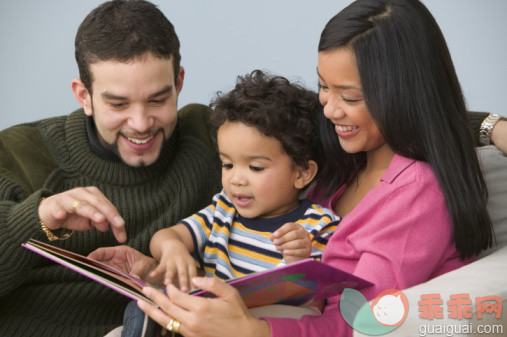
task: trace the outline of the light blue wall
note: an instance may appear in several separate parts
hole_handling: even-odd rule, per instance
[[[207,103],[216,91],[230,89],[237,75],[246,73],[256,68],[267,69],[295,80],[300,80],[309,87],[316,88],[317,45],[320,33],[326,22],[351,1],[339,0],[321,0],[313,2],[305,0],[268,0],[248,1],[204,0],[184,1],[154,0],[174,25],[182,43],[182,64],[186,70],[186,79],[180,99],[180,106],[192,102]],[[67,113],[78,107],[71,92],[70,81],[78,75],[73,53],[74,36],[78,26],[87,13],[102,1],[38,0],[0,0],[0,129],[19,123]],[[470,109],[496,112],[507,116],[507,19],[507,0],[423,0],[438,21],[447,39]]]

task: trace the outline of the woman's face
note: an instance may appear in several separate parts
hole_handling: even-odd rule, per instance
[[[379,130],[369,113],[364,100],[358,70],[353,52],[347,48],[340,48],[330,51],[319,52],[318,58],[319,94],[319,99],[324,108],[324,115],[334,124],[336,133],[343,149],[348,153],[367,152],[374,151],[383,146],[385,142]]]

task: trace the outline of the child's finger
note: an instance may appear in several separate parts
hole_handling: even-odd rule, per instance
[[[160,264],[151,272],[150,272],[149,276],[153,278],[155,278],[159,276],[160,275],[165,272],[165,266],[161,264]]]
[[[272,234],[270,237],[273,238],[270,240],[273,240],[277,238],[280,238],[289,232],[296,230],[301,227],[300,225],[292,222],[290,222],[283,225],[273,233]]]
[[[190,281],[194,278],[197,277],[197,269],[195,263],[190,263],[188,267],[189,283],[189,290],[192,290],[194,287],[192,282]]]
[[[190,278],[188,268],[188,264],[182,261],[178,265],[178,275],[179,287],[182,292],[188,292],[190,289]]]
[[[164,280],[164,284],[169,285],[167,284],[172,284],[174,278],[177,271],[175,266],[166,266],[166,270]]]
[[[309,250],[306,248],[300,248],[298,249],[287,249],[283,251],[283,254],[284,258],[289,257],[299,257],[306,258],[310,256],[311,254],[311,250]]]
[[[297,230],[292,230],[288,232],[287,232],[280,236],[273,239],[272,241],[276,246],[280,246],[287,242],[292,241],[298,239],[298,235],[299,235]]]
[[[301,239],[298,239],[289,241],[284,243],[283,245],[277,246],[277,248],[279,247],[285,251],[285,250],[290,249],[307,249],[311,247],[311,241],[305,238]]]
[[[280,246],[284,245],[289,242],[300,240],[304,240],[311,241],[310,235],[305,229],[300,226],[298,229],[292,230],[286,233],[282,236],[273,240],[273,242],[276,246]]]

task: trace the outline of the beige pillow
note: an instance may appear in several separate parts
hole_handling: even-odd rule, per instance
[[[488,209],[494,228],[496,239],[496,244],[488,250],[481,253],[480,257],[486,256],[502,247],[507,245],[507,156],[495,147],[491,145],[478,148],[478,154],[488,189],[489,194]]]

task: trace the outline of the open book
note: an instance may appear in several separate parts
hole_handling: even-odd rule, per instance
[[[227,282],[239,291],[247,307],[251,308],[259,306],[278,303],[278,304],[299,305],[327,298],[339,294],[345,288],[361,289],[372,285],[372,283],[324,263],[311,259],[307,259],[299,262],[229,280]],[[150,299],[143,295],[142,288],[146,286],[152,286],[164,292],[164,289],[157,287],[131,275],[125,273],[105,264],[86,257],[36,240],[31,239],[21,246],[56,262],[135,300],[143,299],[155,305]],[[191,293],[197,296],[213,297],[213,294],[200,290],[196,290]]]

